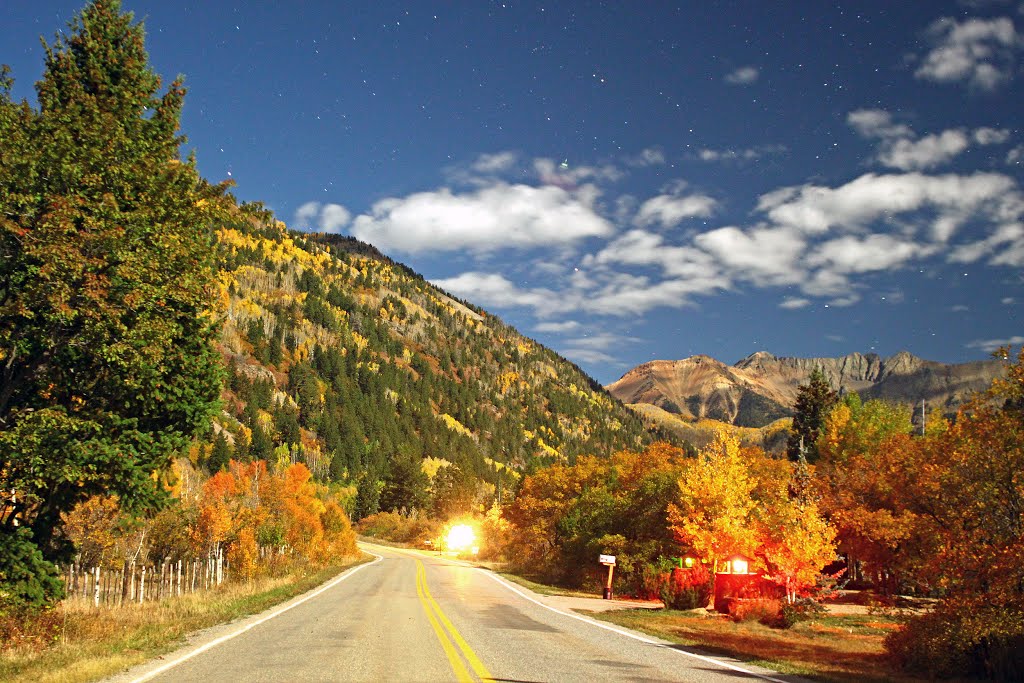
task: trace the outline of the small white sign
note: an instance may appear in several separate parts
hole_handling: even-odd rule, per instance
[[[601,554],[599,557],[599,562],[604,565],[616,565],[616,556],[612,555],[605,555]]]

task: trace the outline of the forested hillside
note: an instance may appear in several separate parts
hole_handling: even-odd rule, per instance
[[[446,515],[501,499],[522,473],[554,462],[573,463],[579,454],[608,454],[618,449],[640,447],[651,440],[640,421],[575,366],[484,312],[450,297],[401,264],[384,257],[371,246],[346,237],[290,233],[261,209],[248,207],[217,231],[223,323],[220,343],[228,370],[225,411],[217,418],[213,446],[199,451],[198,463],[215,472],[230,458],[303,461],[319,480],[352,486],[351,513],[357,518],[382,510],[419,509]]]
[[[642,447],[651,440],[640,421],[574,366],[485,313],[451,298],[371,247],[345,238],[292,234],[260,205],[239,206],[225,183],[213,185],[200,176],[193,157],[183,157],[179,122],[186,92],[181,78],[164,86],[149,64],[142,25],[115,0],[92,0],[46,48],[44,75],[36,84],[37,104],[13,100],[11,71],[0,65],[0,491],[0,613],[53,603],[63,591],[55,565],[91,554],[98,567],[225,556],[244,575],[266,551],[320,565],[355,551],[346,514],[359,518],[382,510],[415,511],[444,519],[501,500],[523,474],[548,463],[574,463],[579,455]]]

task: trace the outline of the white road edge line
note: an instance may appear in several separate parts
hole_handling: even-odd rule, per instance
[[[786,681],[749,670],[729,663],[676,648],[661,642],[623,630],[611,625],[583,616],[563,611],[534,599],[494,573],[488,570],[478,568],[479,571],[490,577],[503,586],[527,600],[541,607],[564,616],[649,644],[706,662],[775,683],[791,683]]]
[[[360,570],[383,560],[383,556],[368,552],[376,558],[371,562],[362,564],[348,570],[335,579],[298,600],[232,632],[207,643],[200,647],[137,678],[133,679],[132,683],[143,683],[169,670],[202,653],[230,640],[267,621],[276,617],[332,588],[353,575]]]

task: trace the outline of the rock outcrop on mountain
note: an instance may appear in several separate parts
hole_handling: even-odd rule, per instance
[[[1003,370],[1003,365],[995,360],[956,364],[946,364],[920,359],[904,350],[889,358],[882,358],[876,354],[853,353],[839,358],[806,358],[778,357],[766,352],[757,352],[730,366],[708,356],[700,355],[676,361],[656,360],[637,366],[606,389],[626,404],[647,403],[688,418],[710,418],[742,426],[759,427],[790,414],[800,385],[806,383],[813,368],[819,367],[839,391],[857,391],[865,400],[874,398],[917,404],[923,400],[932,408],[938,407],[950,414],[973,393],[985,389]]]

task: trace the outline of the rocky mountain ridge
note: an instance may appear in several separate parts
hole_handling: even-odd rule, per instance
[[[916,405],[922,401],[951,413],[973,393],[985,389],[1003,370],[1003,364],[996,360],[954,364],[947,364],[921,359],[904,350],[886,359],[874,353],[853,353],[837,358],[811,358],[779,357],[761,350],[730,366],[706,355],[699,355],[675,361],[663,360],[650,361],[630,370],[606,389],[626,404],[647,403],[691,419],[710,418],[742,426],[759,427],[791,414],[799,385],[805,384],[815,366],[820,368],[839,391],[856,391],[865,399],[877,398]]]

